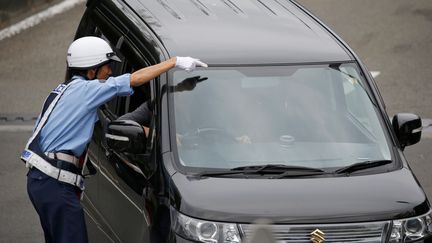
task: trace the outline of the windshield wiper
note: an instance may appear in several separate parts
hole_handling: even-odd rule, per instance
[[[370,168],[377,167],[392,163],[392,160],[373,160],[371,161],[366,161],[355,163],[338,169],[334,172],[337,174],[351,173],[353,172],[362,170]]]
[[[315,168],[302,166],[285,165],[281,164],[268,164],[264,165],[260,165],[244,166],[232,168],[231,171],[242,171],[248,174],[279,174],[283,173],[287,171],[296,171],[317,172],[324,172],[323,170]]]
[[[223,170],[217,170],[213,171],[203,171],[192,175],[195,177],[199,177],[214,176],[221,176],[230,175],[239,174],[243,174],[243,171],[239,171]]]
[[[319,175],[330,174],[332,174],[324,171],[301,171],[290,170],[286,171],[281,174],[269,177],[272,179],[290,178],[315,176]]]
[[[236,167],[228,170],[206,171],[201,172],[194,175],[199,177],[206,176],[219,176],[239,174],[250,175],[262,175],[273,174],[278,175],[271,178],[294,177],[307,176],[312,175],[316,175],[326,173],[323,170],[315,168],[299,166],[295,166],[278,164],[267,164],[265,165],[257,165]]]

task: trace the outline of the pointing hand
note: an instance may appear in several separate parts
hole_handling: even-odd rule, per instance
[[[208,67],[208,65],[202,62],[198,59],[197,59],[190,57],[176,57],[176,62],[175,66],[179,68],[183,69],[189,72],[193,71],[197,66],[206,67]]]

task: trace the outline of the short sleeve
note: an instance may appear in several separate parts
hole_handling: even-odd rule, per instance
[[[105,103],[115,96],[127,96],[133,94],[133,90],[130,85],[130,74],[124,74],[122,75],[108,78],[105,82],[97,80],[88,81],[85,86],[86,86],[85,95],[86,99],[86,103],[89,109],[94,109]]]

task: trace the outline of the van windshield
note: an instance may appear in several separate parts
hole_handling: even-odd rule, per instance
[[[270,164],[275,164],[321,168],[340,167],[368,160],[391,160],[391,155],[376,108],[364,88],[365,82],[354,63],[345,64],[288,66],[221,67],[215,68],[199,69],[191,73],[179,70],[169,73],[172,81],[170,91],[174,97],[175,131],[178,155],[181,165],[189,167],[232,169],[237,167]]]

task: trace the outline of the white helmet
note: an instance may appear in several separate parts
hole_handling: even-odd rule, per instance
[[[67,63],[69,68],[84,69],[88,69],[100,66],[111,61],[115,61],[122,62],[116,55],[108,43],[104,40],[97,37],[89,36],[80,38],[74,41],[69,47],[67,55]]]

